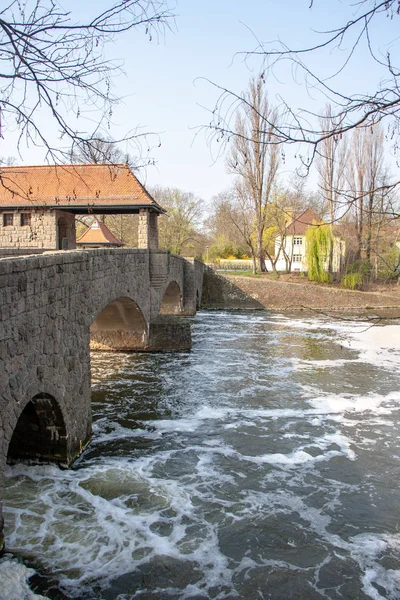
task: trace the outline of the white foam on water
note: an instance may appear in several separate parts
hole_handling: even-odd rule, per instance
[[[296,358],[292,358],[297,370],[329,369],[338,368],[351,363],[360,363],[369,364],[382,369],[389,370],[397,367],[400,359],[400,325],[373,325],[367,320],[358,321],[348,320],[329,321],[325,317],[313,320],[283,319],[283,323],[289,325],[291,329],[309,331],[327,330],[327,335],[334,333],[332,342],[342,346],[347,349],[358,351],[358,358],[342,358],[322,360],[316,359],[311,360]],[[317,338],[318,334],[312,337]]]
[[[162,419],[150,422],[159,433],[180,432],[193,432],[197,430],[202,423],[194,418],[181,418],[179,419]]]
[[[397,368],[400,360],[400,325],[387,325],[383,327],[379,326],[371,327],[358,332],[351,333],[347,342],[348,348],[356,350],[360,353],[359,358],[360,361],[366,363],[382,368],[387,369]]]
[[[400,550],[400,534],[396,534],[392,535],[388,534],[378,534],[364,533],[350,539],[350,551],[352,558],[358,562],[363,573],[362,578],[362,588],[366,595],[374,600],[381,600],[385,599],[396,600],[400,599],[400,569],[386,569],[378,560],[389,553],[395,556],[397,564]],[[385,595],[381,595],[374,583],[385,591]]]
[[[161,432],[153,431],[144,428],[130,429],[126,428],[115,422],[110,423],[109,419],[102,419],[96,421],[93,426],[93,431],[94,437],[91,443],[92,446],[115,440],[140,438],[157,439],[161,436]],[[104,431],[106,427],[107,431]]]
[[[60,573],[60,588],[72,598],[81,597],[91,590],[94,581],[106,587],[112,579],[133,571],[141,565],[161,556],[201,566],[202,590],[219,585],[232,585],[228,559],[220,551],[217,532],[213,525],[199,520],[192,502],[190,491],[175,480],[159,479],[152,473],[155,465],[160,466],[160,457],[147,457],[134,461],[114,460],[91,467],[89,475],[83,469],[73,472],[58,472],[51,467],[8,467],[7,474],[11,482],[7,495],[12,497],[13,485],[16,489],[12,508],[6,504],[5,509],[7,542],[10,549],[16,551],[20,548],[35,555],[44,567]],[[18,479],[22,476],[37,484],[26,487],[27,495],[24,499],[23,508],[18,507]],[[198,472],[208,471],[206,463],[199,461]],[[29,492],[34,508],[27,515],[26,504],[30,503]],[[165,510],[173,513],[173,519],[163,515]],[[172,456],[172,452],[162,457],[166,460]],[[167,528],[165,533],[160,532],[163,526]],[[193,524],[198,532],[193,532]]]
[[[25,566],[13,558],[6,556],[0,560],[0,600],[48,600],[46,597],[33,593],[28,584],[30,578],[35,574],[34,570]]]
[[[307,445],[300,447],[288,454],[277,453],[271,454],[266,454],[255,457],[244,457],[248,460],[259,463],[268,463],[275,466],[281,467],[294,468],[300,465],[310,465],[322,462],[328,461],[332,458],[339,456],[343,456],[352,461],[356,460],[356,454],[351,448],[351,441],[339,431],[331,434],[326,434],[322,437],[314,439],[310,442],[311,446],[320,448],[322,454],[311,454],[307,449]],[[340,449],[333,449],[332,446],[338,446]]]
[[[218,518],[230,523],[253,521],[262,515],[284,521],[286,517],[333,554],[337,552],[360,565],[363,592],[374,600],[383,598],[376,586],[385,587],[387,599],[398,599],[398,571],[383,568],[379,561],[384,552],[398,552],[397,541],[386,534],[362,534],[347,540],[332,532],[335,512],[342,502],[342,496],[360,489],[326,476],[329,460],[340,457],[343,463],[357,460],[363,430],[358,428],[354,440],[350,437],[360,422],[390,424],[387,416],[399,408],[400,394],[324,394],[323,390],[303,387],[285,408],[275,408],[270,404],[256,408],[238,406],[237,398],[219,397],[215,405],[207,396],[190,411],[187,406],[175,418],[141,421],[139,428],[132,430],[104,418],[97,422],[95,443],[140,437],[167,441],[162,448],[130,458],[122,456],[95,458],[76,471],[63,472],[54,467],[12,467],[7,470],[8,486],[5,507],[7,543],[16,552],[22,549],[36,557],[37,563],[61,577],[61,589],[71,598],[82,598],[95,588],[107,587],[112,580],[153,563],[170,562],[183,570],[189,563],[199,574],[184,588],[152,588],[151,593],[157,598],[236,597],[234,574],[259,567],[300,570],[297,566],[270,556],[248,555],[234,568],[234,561],[224,554],[220,544]],[[309,336],[319,329],[335,331],[356,343],[364,324],[333,325],[324,321],[294,321],[282,318],[285,328],[304,328]],[[251,427],[261,440],[255,457],[242,441]],[[310,576],[329,560],[324,554],[319,565],[310,567]],[[255,393],[260,387],[255,377],[249,393]],[[323,361],[323,367],[335,368],[336,361]],[[358,360],[365,359],[365,349],[353,347],[361,353]],[[198,434],[201,427],[207,434],[201,442]],[[173,388],[173,376],[162,381]],[[284,364],[287,371],[294,368],[293,362]],[[263,316],[254,320],[254,324],[267,321]],[[296,541],[288,540],[289,547],[296,547]],[[236,320],[245,322],[248,316],[242,315]],[[231,362],[229,368],[234,369],[240,362]],[[239,429],[238,437],[232,436],[232,430]],[[264,440],[271,435],[271,446]],[[203,509],[211,515],[204,519]]]
[[[324,597],[323,589],[316,585],[319,579],[321,568],[330,562],[333,556],[346,561],[354,560],[358,565],[360,570],[360,582],[361,588],[367,597],[376,600],[400,600],[400,569],[392,569],[384,567],[380,562],[381,558],[391,555],[393,564],[398,564],[400,548],[400,534],[376,534],[366,533],[357,535],[346,540],[331,532],[332,519],[328,514],[317,508],[309,506],[297,495],[291,493],[289,488],[270,492],[249,492],[243,500],[244,507],[241,513],[242,517],[263,514],[273,515],[284,520],[291,515],[298,515],[306,525],[306,532],[315,532],[317,538],[325,547],[327,554],[322,557],[321,563],[312,567],[315,573],[315,582],[314,589]],[[275,566],[278,571],[282,569],[303,570],[296,565],[274,559],[265,559],[261,554],[256,557],[244,557],[237,568],[237,572],[249,570],[245,578],[251,579],[251,570],[264,565]],[[355,491],[354,486],[338,483],[337,495],[340,495],[340,488],[349,487],[349,491]],[[334,497],[330,503],[331,510],[335,510],[339,499]],[[288,540],[288,546],[296,547],[292,540]],[[378,591],[377,586],[383,591],[384,596]]]
[[[331,414],[360,413],[369,412],[374,415],[382,415],[391,414],[392,411],[398,409],[400,404],[400,392],[393,392],[384,395],[373,393],[362,395],[355,395],[351,394],[343,395],[332,394],[320,395],[316,397],[307,399],[308,403],[312,406],[314,414]],[[304,414],[311,414],[307,409]]]
[[[359,359],[342,359],[326,360],[318,359],[308,360],[296,358],[293,360],[296,370],[311,371],[315,369],[326,369],[339,368],[347,364],[351,363],[355,363],[359,362]]]
[[[400,408],[400,392],[394,392],[384,395],[375,393],[358,395],[354,394],[320,394],[320,390],[308,386],[304,391],[304,400],[312,408],[265,408],[237,408],[231,405],[216,408],[212,406],[204,406],[189,416],[179,418],[142,421],[143,426],[148,428],[130,431],[116,425],[112,437],[143,437],[156,438],[163,434],[170,433],[192,433],[198,430],[209,421],[221,422],[224,430],[263,425],[263,429],[267,432],[269,422],[278,420],[287,421],[308,419],[309,424],[314,427],[323,425],[327,417],[334,421],[344,420],[346,415],[364,414],[373,415],[377,425],[390,423],[379,418],[389,415]],[[346,422],[351,428],[358,424],[357,420],[351,421],[347,420]],[[108,434],[103,434],[100,439],[106,440]],[[263,436],[260,431],[258,435]]]

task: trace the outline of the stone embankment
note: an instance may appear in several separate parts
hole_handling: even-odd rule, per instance
[[[293,282],[233,275],[220,275],[208,270],[205,277],[203,292],[203,308],[225,309],[262,309],[285,310],[313,309],[335,311],[360,311],[374,309],[387,309],[400,315],[400,287],[383,287],[377,291],[355,291],[343,289],[332,285],[315,284],[306,280],[302,282]]]

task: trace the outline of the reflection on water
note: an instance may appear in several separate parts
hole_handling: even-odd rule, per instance
[[[333,599],[400,598],[400,449],[397,423],[400,412],[399,374],[400,326],[394,325],[366,330],[365,324],[258,312],[200,313],[195,319],[193,352],[180,354],[96,354],[92,356],[94,440],[75,469],[63,472],[52,466],[28,467],[18,465],[8,469],[5,518],[8,548],[41,574],[33,582],[39,592],[55,599],[76,598],[109,600],[220,599]]]

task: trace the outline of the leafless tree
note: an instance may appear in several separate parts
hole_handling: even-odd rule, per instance
[[[166,24],[171,15],[163,0],[110,0],[106,9],[86,22],[79,22],[77,16],[63,9],[57,0],[9,0],[0,12],[0,138],[5,139],[13,130],[18,132],[18,150],[21,151],[22,143],[44,147],[50,160],[60,160],[60,141],[64,139],[71,144],[81,144],[83,139],[97,137],[97,133],[110,124],[118,99],[112,92],[111,79],[122,67],[122,63],[107,60],[105,53],[106,45],[120,35],[133,29],[143,30],[150,38]],[[42,124],[47,122],[58,138],[56,143]],[[143,134],[134,131],[127,133],[126,138],[134,138]],[[85,116],[91,128],[90,134],[84,131]],[[93,121],[97,126],[93,133]]]
[[[267,217],[267,208],[270,203],[274,184],[276,180],[280,159],[279,148],[272,143],[276,126],[276,111],[269,103],[264,78],[260,76],[251,79],[247,90],[244,95],[244,102],[238,106],[236,115],[235,134],[231,140],[227,163],[229,171],[238,176],[238,199],[242,198],[244,203],[250,207],[250,217],[254,220],[255,241],[254,245],[257,255],[258,270],[265,271],[265,256],[263,240]],[[265,123],[271,123],[271,127],[265,128]]]
[[[177,255],[190,255],[198,240],[199,230],[203,209],[203,201],[190,192],[184,192],[176,188],[167,188],[158,186],[151,189],[152,197],[167,211],[167,215],[160,215],[159,220],[159,244],[160,248],[166,249]]]
[[[356,258],[371,261],[371,253],[375,243],[373,237],[377,235],[383,222],[387,220],[388,206],[391,199],[389,188],[385,190],[385,182],[387,175],[384,165],[384,138],[382,127],[376,126],[373,130],[369,129],[357,128],[353,132],[347,168],[347,173],[349,192],[353,199],[351,206],[357,238],[357,245]]]
[[[319,187],[328,207],[329,214],[328,221],[332,232],[334,224],[343,211],[340,211],[341,189],[342,191],[344,183],[347,152],[346,136],[332,136],[323,138],[316,162],[316,166],[319,177]],[[321,130],[328,132],[335,128],[336,124],[333,117],[332,111],[332,107],[329,103],[326,107],[324,115],[320,120]],[[332,274],[333,266],[333,245],[331,242],[328,260],[328,271]]]
[[[238,258],[247,251],[247,245],[235,223],[238,219],[236,215],[232,213],[235,197],[235,191],[232,187],[220,193],[213,198],[209,210],[209,215],[204,224],[204,230],[209,239],[209,244],[211,247],[212,258],[222,257],[226,258],[231,255],[238,255]]]
[[[128,153],[124,153],[111,137],[98,136],[98,137],[82,141],[74,145],[71,149],[67,160],[73,163],[88,164],[126,164],[132,171],[140,165],[140,159],[135,159]]]
[[[239,233],[250,253],[253,265],[253,273],[257,273],[257,239],[256,222],[254,218],[254,203],[248,187],[241,182],[239,180],[235,186],[231,204],[230,218]]]

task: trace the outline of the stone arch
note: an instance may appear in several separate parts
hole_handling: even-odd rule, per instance
[[[100,310],[90,326],[90,338],[91,349],[103,351],[134,351],[145,349],[148,345],[148,326],[142,311],[137,303],[129,297],[121,296],[108,303],[102,310]]]
[[[171,281],[168,285],[164,293],[161,304],[160,314],[169,315],[174,315],[182,313],[182,295],[180,287],[176,281]]]
[[[42,462],[55,462],[67,465],[69,463],[68,438],[64,417],[60,406],[52,395],[45,393],[39,393],[28,401],[21,413],[13,430],[7,453],[7,462],[12,463],[23,461]]]

